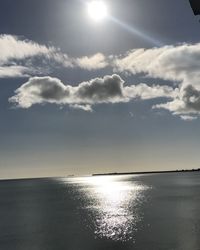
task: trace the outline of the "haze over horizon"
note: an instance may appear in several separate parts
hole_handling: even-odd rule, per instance
[[[0,5],[0,103],[0,114],[1,118],[0,129],[0,178],[12,178],[77,175],[86,175],[94,173],[186,169],[200,167],[199,151],[200,99],[199,69],[200,61],[200,40],[199,36],[200,26],[198,18],[194,16],[188,0],[133,0],[104,0],[100,11],[87,6],[90,0],[45,0],[41,1],[23,0],[1,0]],[[96,16],[91,14],[97,10]]]

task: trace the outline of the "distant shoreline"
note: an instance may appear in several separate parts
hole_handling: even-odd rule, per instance
[[[176,170],[160,171],[148,171],[132,172],[121,172],[117,173],[119,172],[109,173],[102,173],[92,174],[92,176],[102,176],[119,175],[136,175],[153,174],[157,174],[174,173],[179,173],[196,172],[200,172],[200,168],[196,169],[192,169],[184,170],[186,169],[180,170]]]
[[[176,173],[181,173],[196,172],[200,172],[200,168],[196,169],[187,169],[179,170],[153,171],[147,171],[129,172],[120,172],[102,173],[98,173],[85,176],[68,175],[64,176],[55,176],[37,177],[33,177],[13,178],[7,179],[9,178],[1,179],[0,180],[1,181],[17,181],[38,180],[45,180],[58,178],[70,178],[83,177],[87,177],[104,176],[110,176],[127,175],[137,175],[154,174],[159,174]]]

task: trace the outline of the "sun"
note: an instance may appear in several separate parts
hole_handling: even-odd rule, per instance
[[[106,18],[108,14],[108,10],[106,4],[104,2],[100,1],[93,1],[89,2],[87,6],[88,8],[88,13],[91,18],[95,21],[101,21]]]

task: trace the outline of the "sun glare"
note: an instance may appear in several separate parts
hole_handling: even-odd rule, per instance
[[[100,1],[92,1],[88,3],[88,13],[91,18],[95,21],[101,21],[107,17],[108,13],[107,7],[104,2]]]

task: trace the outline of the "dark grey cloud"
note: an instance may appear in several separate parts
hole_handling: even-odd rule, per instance
[[[103,102],[107,101],[114,102],[115,99],[122,99],[123,97],[123,87],[124,81],[117,75],[114,75],[110,76],[106,76],[103,78],[97,78],[88,82],[81,83],[78,88],[76,94],[77,97],[84,101],[85,100],[95,100],[95,102]]]
[[[78,108],[82,109],[86,111],[91,111],[91,105],[105,103],[114,103],[127,102],[135,98],[146,99],[161,97],[165,97],[172,98],[174,94],[173,88],[166,86],[158,86],[156,85],[150,86],[143,84],[125,86],[122,79],[119,75],[113,74],[115,75],[108,75],[102,78],[96,78],[91,80],[87,82],[82,82],[76,86],[66,85],[62,83],[59,79],[50,77],[35,77],[31,78],[25,83],[15,91],[15,95],[8,100],[13,103],[17,106],[23,108],[29,108],[35,104],[52,103],[60,105],[64,105],[67,104],[74,108]]]
[[[27,84],[24,84],[23,88],[24,92],[29,91],[34,95],[39,97],[45,100],[54,101],[58,101],[68,96],[69,95],[69,91],[67,89],[62,83],[62,82],[55,78],[47,77],[33,77],[35,78],[31,78]]]
[[[185,104],[186,108],[188,108],[190,110],[197,111],[195,112],[200,112],[200,91],[194,88],[196,87],[193,87],[195,86],[189,85],[184,89],[183,94],[183,101]]]

